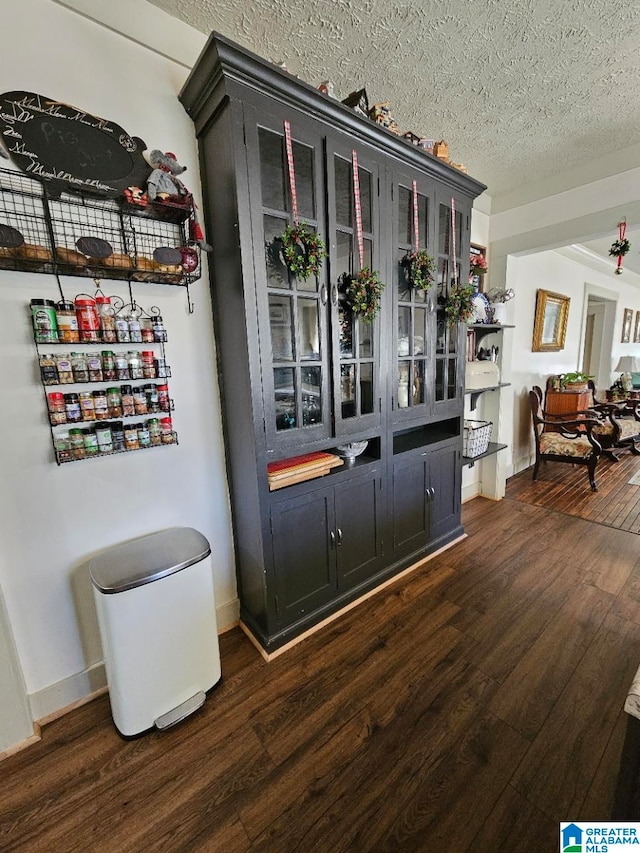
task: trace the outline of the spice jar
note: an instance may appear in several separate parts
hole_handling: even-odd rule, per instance
[[[96,300],[100,326],[100,337],[103,342],[116,342],[117,338],[116,331],[116,321],[114,309],[111,304],[111,300],[109,296],[97,295]]]
[[[156,371],[156,378],[166,378],[169,374],[164,357],[158,357],[155,359]]]
[[[89,391],[79,393],[79,399],[82,421],[85,422],[91,422],[95,420],[95,412],[93,394]]]
[[[163,319],[161,315],[153,315],[151,319],[154,335],[154,340],[157,342],[166,342],[167,338],[166,331],[163,323]]]
[[[152,418],[147,421],[147,426],[149,433],[151,445],[156,446],[162,444],[162,430],[160,422],[158,418]]]
[[[147,414],[148,410],[147,405],[147,398],[143,388],[133,388],[133,399],[135,414],[138,415]]]
[[[60,392],[52,392],[47,394],[49,417],[51,425],[57,425],[66,423],[67,419],[66,414],[66,409],[64,395]]]
[[[99,447],[96,432],[91,429],[86,429],[82,431],[83,433],[83,439],[86,456],[93,456],[97,455],[99,451]]]
[[[170,412],[170,402],[168,384],[157,385],[158,399],[159,405],[161,412]]]
[[[108,405],[106,393],[107,392],[103,389],[93,391],[93,398],[95,413],[95,420],[104,420],[108,419],[109,415]]]
[[[89,382],[89,372],[86,358],[83,353],[71,352],[71,361],[73,377],[73,382]]]
[[[109,417],[122,417],[123,413],[121,393],[119,387],[111,387],[107,389],[107,400],[109,411]]]
[[[99,341],[100,321],[97,308],[96,301],[93,297],[82,295],[75,298],[75,307],[78,324],[79,336],[81,342],[95,342]]]
[[[161,419],[162,439],[162,443],[165,444],[174,443],[174,435],[173,431],[172,420],[169,416]]]
[[[58,340],[66,342],[78,342],[80,339],[79,334],[77,317],[74,304],[70,302],[61,301],[56,305],[55,309],[58,332]]]
[[[130,337],[128,319],[125,315],[117,315],[115,321],[117,341],[121,343],[126,343],[130,342]]]
[[[142,342],[152,343],[155,340],[152,322],[150,318],[146,317],[141,317],[140,320],[141,332],[141,336]]]
[[[89,376],[89,381],[102,381],[103,377],[102,362],[100,356],[96,353],[87,355],[87,364]]]
[[[125,450],[135,450],[139,449],[138,430],[138,424],[127,424],[124,429],[124,434]]]
[[[69,431],[69,440],[71,453],[74,459],[84,459],[86,455],[85,450],[83,429],[75,428]]]
[[[38,342],[52,342],[58,340],[57,322],[56,317],[55,304],[52,300],[42,299],[31,299],[30,303],[35,339]]]
[[[73,457],[72,455],[70,438],[68,433],[60,433],[55,436],[54,442],[55,450],[58,462],[62,463],[70,461]]]
[[[72,384],[74,380],[71,361],[69,354],[64,353],[55,357],[58,382],[60,384]]]
[[[116,380],[117,376],[115,357],[113,351],[102,351],[101,355],[102,357],[102,365],[103,379],[106,381],[111,381]]]
[[[39,363],[41,378],[44,385],[55,385],[59,383],[55,356],[43,354],[39,356]]]
[[[142,387],[146,395],[147,409],[149,413],[157,413],[161,411],[159,403],[159,397],[156,385],[152,384],[148,384]]]
[[[125,380],[130,378],[129,365],[126,354],[122,353],[116,353],[115,358],[116,374],[118,380]]]
[[[143,378],[148,379],[152,379],[156,378],[156,372],[155,355],[153,351],[142,351],[141,355],[142,359]]]
[[[122,411],[123,416],[131,416],[135,414],[134,400],[133,397],[131,385],[123,385],[120,387]]]
[[[128,317],[128,323],[130,339],[131,342],[142,342],[141,325],[137,314],[132,312]]]
[[[113,445],[112,428],[110,423],[105,423],[95,428],[95,433],[100,453],[112,453],[114,448]]]
[[[138,426],[138,440],[140,448],[145,448],[151,446],[150,434],[148,427],[146,423],[139,423]]]
[[[140,357],[140,353],[137,351],[129,351],[127,354],[127,358],[130,378],[133,380],[143,379],[142,361]]]
[[[64,398],[66,417],[66,422],[71,423],[78,423],[81,419],[81,413],[78,395],[75,393],[64,394]]]
[[[125,442],[123,425],[123,421],[113,421],[111,424],[112,439],[114,452],[119,452],[125,450]]]

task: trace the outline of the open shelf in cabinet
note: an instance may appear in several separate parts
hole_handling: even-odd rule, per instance
[[[460,418],[457,417],[395,432],[393,438],[393,454],[395,455],[458,437],[461,429]]]

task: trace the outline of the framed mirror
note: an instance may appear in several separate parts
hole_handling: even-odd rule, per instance
[[[532,352],[555,352],[564,348],[570,301],[570,297],[544,290],[538,288],[536,298],[536,304],[532,348]]]

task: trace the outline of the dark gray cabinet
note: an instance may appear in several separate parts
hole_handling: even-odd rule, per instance
[[[460,536],[460,465],[463,405],[461,329],[444,324],[444,304],[453,279],[467,274],[470,205],[483,186],[264,60],[213,34],[179,96],[195,123],[199,144],[208,235],[214,247],[209,262],[242,622],[266,651],[274,650],[424,556]],[[289,272],[283,261],[280,237],[294,216],[284,123],[290,127],[298,217],[326,241],[328,255],[317,275],[302,280]],[[316,451],[329,451],[357,439],[369,442],[363,455],[320,478],[269,491],[268,463]],[[371,324],[354,314],[346,298],[344,277],[361,269],[353,175],[359,182],[363,264],[378,271],[385,285],[379,317]],[[436,282],[427,295],[412,291],[403,277],[400,259],[412,245],[413,181],[418,191],[419,241],[437,260]]]

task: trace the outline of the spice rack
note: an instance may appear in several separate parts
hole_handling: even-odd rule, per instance
[[[58,332],[37,328],[34,316],[33,334],[55,459],[58,464],[178,444],[178,435],[173,429],[170,413],[174,410],[174,402],[170,396],[167,381],[171,376],[165,353],[166,333],[162,324],[156,332],[158,340],[112,340],[113,332],[92,331],[93,340],[59,340],[51,339]],[[75,330],[74,335],[79,337],[84,332]],[[63,346],[71,353],[59,352]],[[103,350],[99,355],[95,350],[99,347]]]
[[[191,237],[194,215],[191,209],[165,203],[139,207],[124,200],[61,193],[59,197],[53,197],[46,183],[12,170],[0,169],[0,269],[68,275],[95,278],[147,282],[187,286],[201,277],[200,247]],[[180,252],[188,252],[189,262],[182,265]]]

